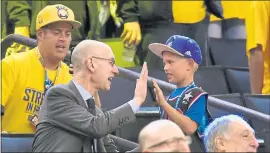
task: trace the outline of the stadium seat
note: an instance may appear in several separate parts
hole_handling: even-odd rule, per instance
[[[209,42],[210,46],[210,53],[213,60],[213,63],[216,65],[229,66],[244,67],[248,67],[248,62],[246,54],[246,40],[244,39],[232,39],[234,40],[228,39],[210,38]]]
[[[225,70],[226,77],[228,82],[228,85],[230,89],[231,93],[241,93],[239,94],[247,93],[251,93],[250,84],[250,79],[249,72],[248,68],[232,67],[226,67]]]
[[[244,106],[244,104],[241,98],[241,95],[239,93],[236,93],[232,94],[228,94],[212,95],[212,96],[219,99],[235,104],[240,106]],[[208,104],[208,109],[210,114],[213,118],[217,118],[222,116],[232,114],[239,115],[243,117],[239,112],[232,111],[232,112],[227,111],[221,108],[214,107]]]
[[[138,144],[128,140],[112,135],[109,135],[109,136],[114,142],[117,147],[119,152],[126,152],[134,149],[134,148],[138,147]]]
[[[200,67],[195,73],[194,80],[197,86],[200,87],[210,94],[212,95],[219,94],[227,94],[229,93],[229,89],[224,75],[223,68],[220,66],[210,66],[208,67]]]
[[[138,142],[138,135],[142,128],[152,121],[160,119],[159,114],[158,107],[141,107],[139,111],[136,114],[136,122],[131,123],[123,126],[122,128],[117,130],[116,133],[116,135],[120,137],[136,143]]]
[[[35,134],[1,134],[1,151],[4,152],[32,152],[32,146],[34,135]]]
[[[260,95],[244,94],[243,96],[246,107],[254,110],[257,111],[261,112],[265,114],[270,115],[270,95]],[[265,151],[269,152],[270,148],[270,123],[264,122],[257,119],[250,119],[252,125],[256,132],[259,136],[260,137],[264,139],[265,149],[266,149]]]

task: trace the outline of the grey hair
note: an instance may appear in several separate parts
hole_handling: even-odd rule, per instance
[[[216,152],[215,138],[218,136],[228,137],[228,133],[230,129],[230,124],[231,126],[232,122],[240,122],[245,124],[249,126],[247,122],[241,117],[237,115],[225,115],[227,116],[223,116],[216,119],[211,123],[208,126],[205,130],[204,133],[204,143],[206,151],[207,152]]]

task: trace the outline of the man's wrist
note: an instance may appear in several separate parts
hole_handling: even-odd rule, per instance
[[[143,101],[139,98],[135,98],[134,96],[133,100],[136,105],[141,106],[142,102]]]
[[[132,101],[131,99],[128,103],[131,107],[134,113],[136,113],[139,109],[140,107],[141,106],[137,104],[133,98]]]

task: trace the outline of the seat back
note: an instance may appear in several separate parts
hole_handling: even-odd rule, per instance
[[[249,72],[248,68],[232,67],[226,67],[225,70],[225,72],[229,88],[230,88],[231,93],[238,93],[242,94],[245,93],[249,93],[251,92],[250,85],[250,79]]]
[[[236,111],[232,111],[230,112],[220,108],[214,107],[208,104],[208,109],[210,114],[212,118],[216,118],[226,115],[233,114],[238,115],[242,117],[249,123],[249,122],[248,118],[247,118],[241,114],[242,113]],[[225,94],[215,95],[211,95],[214,97],[228,102],[231,103],[241,106],[245,107],[244,103],[240,94],[239,93],[236,93],[232,94]]]
[[[34,135],[35,134],[1,134],[1,151],[4,152],[32,152],[32,146]]]
[[[223,68],[220,66],[210,66],[208,67],[199,67],[199,69],[195,72],[194,79],[195,82],[198,87],[200,87],[207,92],[212,95],[213,94],[227,94],[229,93],[229,89],[224,75]]]
[[[260,95],[244,94],[243,96],[246,107],[262,113],[270,115],[270,95]],[[265,146],[266,151],[268,151],[269,153],[270,147],[270,123],[259,121],[261,120],[254,119],[250,119],[252,127],[253,127],[256,132],[259,136],[259,137],[263,138]]]
[[[246,54],[246,40],[244,39],[227,39],[221,38],[223,39],[215,38],[210,38],[209,42],[210,46],[210,50],[213,61],[215,65],[229,66],[244,67],[248,67],[248,60]]]
[[[136,122],[131,123],[123,126],[122,128],[117,130],[116,133],[116,135],[120,137],[136,143],[138,142],[138,138],[139,134],[143,127],[144,127],[151,122],[156,120],[160,119],[158,107],[141,107],[139,111],[136,114]]]

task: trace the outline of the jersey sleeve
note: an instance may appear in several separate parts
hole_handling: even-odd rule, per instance
[[[192,120],[196,122],[198,125],[199,126],[202,120],[206,113],[206,95],[201,95],[199,98],[192,103],[191,104],[189,108],[185,114],[187,116]]]
[[[266,49],[267,41],[269,37],[269,17],[270,11],[269,4],[270,2],[266,1],[255,1],[250,3],[245,22],[246,22],[247,40],[247,50],[246,52],[248,57],[250,57],[250,50],[257,47],[258,45],[262,45],[262,50],[265,51]]]

